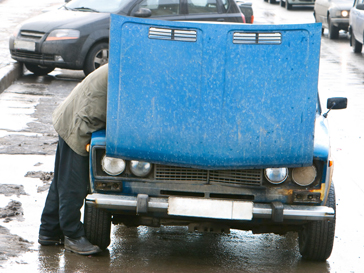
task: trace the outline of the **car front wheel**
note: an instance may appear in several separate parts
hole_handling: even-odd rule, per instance
[[[312,221],[302,227],[304,228],[299,232],[299,250],[303,258],[308,260],[317,261],[325,261],[331,254],[333,246],[335,233],[336,208],[335,199],[335,192],[333,182],[330,188],[327,203],[325,205],[334,209],[334,217],[332,220]]]
[[[92,47],[87,55],[84,66],[83,70],[86,76],[101,66],[107,63],[108,63],[109,53],[109,44],[105,42],[102,42],[97,44]]]
[[[105,249],[109,246],[110,242],[111,220],[111,214],[105,210],[96,208],[85,203],[84,214],[84,226],[87,239],[94,245],[98,245],[101,249]]]
[[[31,72],[37,76],[42,76],[46,75],[51,72],[56,68],[54,67],[43,66],[35,64],[25,63],[25,67]]]
[[[328,18],[328,22],[329,38],[332,39],[338,39],[339,35],[339,31],[338,27],[334,26],[331,22],[329,15]]]
[[[361,53],[363,44],[362,44],[356,40],[354,35],[353,34],[351,30],[351,46],[353,47],[353,51],[356,53]]]

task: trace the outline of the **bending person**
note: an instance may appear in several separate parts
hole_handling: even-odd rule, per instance
[[[54,177],[48,192],[44,208],[42,213],[38,241],[42,245],[55,245],[64,244],[65,249],[79,254],[86,255],[94,254],[102,251],[99,247],[90,243],[85,236],[85,232],[81,220],[80,222],[81,214],[80,210],[88,191],[89,177],[89,157],[85,147],[90,141],[92,132],[106,127],[106,106],[108,75],[108,65],[106,64],[87,76],[83,81],[76,86],[62,104],[57,107],[53,114],[53,124],[55,129],[59,135],[59,141],[56,152],[54,172]]]

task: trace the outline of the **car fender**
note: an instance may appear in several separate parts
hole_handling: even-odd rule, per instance
[[[82,68],[83,66],[88,53],[93,46],[98,43],[103,41],[108,43],[109,39],[109,27],[106,28],[97,30],[92,32],[86,39],[84,43],[80,52],[80,58],[77,60],[81,63],[76,64]]]

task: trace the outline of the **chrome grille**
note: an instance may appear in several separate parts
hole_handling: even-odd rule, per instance
[[[221,170],[219,171],[210,171],[210,183],[224,183],[235,184],[254,185],[258,186],[261,185],[262,179],[262,171],[260,170]]]
[[[37,41],[41,40],[45,33],[44,32],[40,32],[24,31],[20,31],[20,37],[29,39]]]
[[[239,185],[243,185],[260,186],[262,182],[262,170],[213,170],[211,171],[198,169],[179,167],[168,166],[162,165],[155,165],[155,179],[158,181],[195,182],[216,183],[232,184]]]
[[[160,165],[156,165],[155,170],[155,179],[157,180],[170,181],[207,181],[208,174],[208,170],[202,170],[189,168],[177,167]]]

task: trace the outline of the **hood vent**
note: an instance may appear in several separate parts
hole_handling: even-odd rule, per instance
[[[238,44],[261,44],[270,45],[275,44],[273,45],[278,45],[282,43],[282,37],[281,33],[254,33],[238,32],[234,32],[233,39],[233,43]]]
[[[158,28],[152,27],[150,28],[149,29],[149,36],[147,36],[151,39],[170,40],[178,41],[191,42],[195,42],[197,38],[197,32],[194,30],[184,30],[178,29]]]

